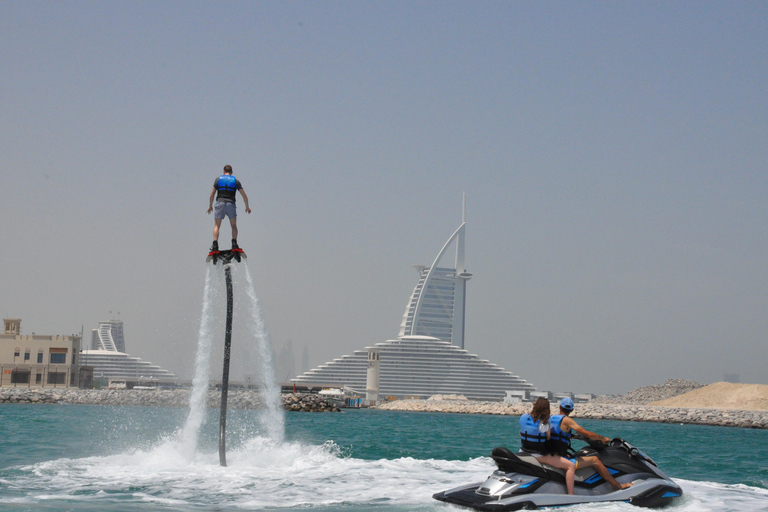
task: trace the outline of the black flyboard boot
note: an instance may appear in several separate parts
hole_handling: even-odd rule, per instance
[[[221,254],[219,250],[218,243],[215,239],[212,244],[208,255],[206,259],[206,263],[207,262],[213,261],[215,265],[216,263],[217,257]]]
[[[231,251],[235,260],[239,262],[241,261],[241,258],[247,258],[247,257],[242,249],[238,247],[237,240],[233,238],[232,241],[232,247]]]

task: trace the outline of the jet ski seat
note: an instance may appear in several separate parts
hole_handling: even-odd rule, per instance
[[[504,447],[497,447],[492,452],[491,457],[496,463],[498,469],[506,473],[516,472],[538,477],[553,479],[554,481],[565,482],[565,470],[540,463],[537,458],[532,455],[525,452],[521,452],[515,453]],[[594,475],[597,471],[592,467],[587,468],[578,468],[575,475],[575,481],[582,482]],[[585,447],[578,451],[575,456],[580,457],[596,455],[596,451],[590,448]]]
[[[552,467],[541,463],[533,456],[524,452],[514,453],[510,450],[504,447],[498,447],[493,449],[491,457],[495,462],[499,470],[503,471],[507,473],[513,472],[517,472],[537,477],[553,479],[557,481],[565,482],[564,471]]]

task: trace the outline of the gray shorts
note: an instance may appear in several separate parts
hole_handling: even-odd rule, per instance
[[[229,202],[225,202],[217,201],[214,206],[214,215],[215,219],[223,220],[226,215],[231,219],[237,217],[236,211],[236,207],[235,203]]]

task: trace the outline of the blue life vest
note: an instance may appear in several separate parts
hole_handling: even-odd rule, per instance
[[[539,427],[540,421],[535,422],[530,414],[523,414],[520,419],[520,425],[521,447],[527,451],[543,454],[547,454],[547,437],[546,432],[540,432]]]
[[[215,188],[218,190],[217,201],[224,202],[235,203],[236,201],[237,181],[235,177],[231,175],[223,174],[215,182]]]
[[[568,448],[570,448],[570,443],[572,432],[565,432],[561,430],[561,423],[565,415],[559,414],[550,416],[550,449],[561,456],[566,456]]]
[[[221,191],[230,191],[234,193],[237,190],[236,185],[237,180],[234,176],[225,174],[218,177],[218,189],[221,193]]]

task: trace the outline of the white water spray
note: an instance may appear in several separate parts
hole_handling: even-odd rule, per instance
[[[183,453],[190,454],[195,453],[200,429],[206,413],[206,401],[209,382],[209,377],[214,318],[211,309],[215,293],[212,284],[213,279],[210,265],[206,270],[206,275],[202,310],[198,338],[198,344],[192,390],[190,397],[190,409],[185,426],[182,432]]]
[[[247,330],[246,341],[256,348],[257,358],[256,384],[260,391],[261,399],[264,408],[258,415],[263,435],[274,443],[281,443],[284,438],[284,419],[280,391],[275,381],[271,344],[265,326],[259,301],[255,291],[255,286],[247,265],[232,265],[233,276],[240,274],[240,267],[245,267],[245,294],[248,298],[244,318]],[[221,290],[215,267],[207,266],[194,375],[190,401],[190,408],[186,423],[181,433],[181,445],[185,454],[190,455],[196,452],[200,431],[207,414],[207,399],[211,366],[211,356],[216,325],[216,315],[213,309]],[[237,281],[242,281],[235,278],[235,288],[239,289]]]
[[[246,294],[250,301],[248,324],[258,349],[260,364],[258,375],[258,383],[261,390],[265,409],[259,416],[260,420],[270,439],[276,443],[281,443],[284,438],[284,412],[280,395],[280,390],[276,382],[272,354],[272,348],[264,322],[259,300],[256,294],[255,286],[247,266],[244,265],[247,283]]]

